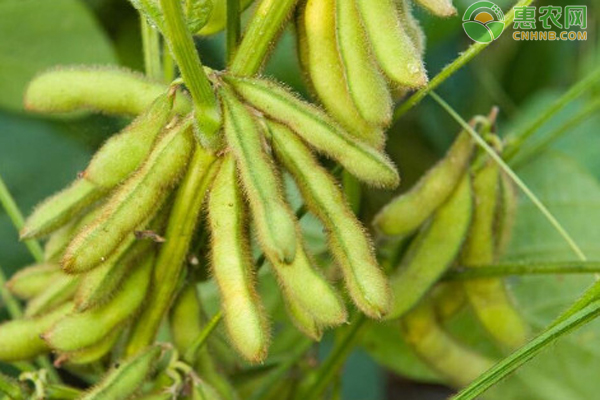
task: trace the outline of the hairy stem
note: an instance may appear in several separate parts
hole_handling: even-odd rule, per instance
[[[231,63],[237,50],[240,38],[241,27],[240,18],[240,0],[227,0],[227,27],[226,32],[227,54],[227,62]]]
[[[267,54],[274,40],[281,31],[287,18],[291,12],[298,0],[262,0],[255,12],[230,66],[230,70],[232,74],[242,76],[250,76],[256,74],[264,62]]]
[[[152,27],[144,16],[140,14],[140,18],[142,38],[145,71],[147,76],[155,80],[159,81],[163,80],[160,51],[160,36],[157,30]]]

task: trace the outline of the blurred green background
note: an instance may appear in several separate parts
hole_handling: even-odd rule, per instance
[[[140,71],[143,65],[138,16],[125,0],[0,0],[0,174],[25,215],[38,201],[69,183],[82,168],[98,145],[127,122],[121,119],[100,115],[83,115],[65,120],[28,114],[22,110],[22,93],[28,80],[43,69],[69,64],[120,65]],[[575,0],[563,4],[588,5],[588,41],[574,42],[514,41],[511,27],[476,59],[445,82],[437,92],[466,119],[476,114],[487,114],[493,105],[501,108],[497,127],[500,135],[519,130],[535,118],[562,93],[600,64],[598,33],[600,14],[600,1]],[[531,158],[526,152],[599,97],[598,86],[552,117],[526,145],[514,168],[571,233],[590,259],[600,259],[600,114],[596,112],[565,131],[561,138]],[[352,354],[342,377],[343,399],[355,400],[444,398],[451,391],[439,385],[441,381],[437,374],[418,360],[403,343],[395,326],[371,324],[361,339],[361,348]],[[600,324],[594,323],[564,340],[490,393],[490,399],[572,400],[597,398],[598,383],[594,375],[600,368]],[[399,166],[403,179],[401,190],[408,188],[445,150],[459,129],[456,123],[432,100],[428,98],[400,119],[389,132],[388,151]],[[511,287],[522,310],[534,327],[542,328],[590,283],[590,276],[548,276],[510,279]],[[572,260],[575,256],[527,199],[521,197],[518,221],[506,260]],[[426,64],[431,77],[471,44],[461,26],[461,14],[473,1],[455,1],[460,15],[443,21],[414,7],[427,37]],[[308,96],[297,61],[292,28],[285,31],[264,72],[277,77]],[[32,261],[6,214],[0,211],[0,264],[7,275]],[[457,337],[491,356],[500,355],[483,333],[474,328],[467,311],[448,326]],[[224,38],[221,34],[206,38],[196,40],[203,62],[214,68],[224,68]],[[390,199],[393,193],[365,189],[362,214],[365,220]],[[513,2],[496,0],[506,13]],[[320,350],[326,355],[331,338],[326,338]],[[552,4],[545,0],[533,3],[537,6]]]

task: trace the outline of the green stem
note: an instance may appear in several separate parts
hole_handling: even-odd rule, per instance
[[[211,319],[191,345],[184,355],[184,361],[190,364],[194,364],[196,360],[196,356],[208,338],[220,323],[223,317],[223,313],[220,309]]]
[[[20,231],[24,224],[24,218],[17,205],[5,184],[1,176],[0,177],[0,202],[17,230]],[[36,262],[42,262],[44,258],[42,246],[35,240],[31,239],[29,240],[25,240],[24,242]]]
[[[219,139],[220,117],[216,98],[208,78],[204,71],[191,34],[187,28],[180,0],[159,0],[164,14],[164,34],[172,53],[194,102],[196,123],[201,144],[210,151],[214,151],[218,148]]]
[[[492,43],[474,43],[464,52],[451,63],[445,67],[433,78],[429,82],[426,86],[420,89],[411,96],[396,109],[393,117],[393,121],[397,120],[408,111],[417,104],[433,90],[437,88],[441,84],[469,62],[489,45]],[[505,26],[510,26],[514,19],[515,7],[529,6],[534,0],[521,0],[506,14],[505,21]]]
[[[585,262],[577,261],[569,262],[552,262],[530,263],[499,264],[480,266],[473,268],[458,268],[447,272],[443,278],[446,281],[456,281],[495,277],[500,277],[512,275],[533,275],[556,274],[591,274],[600,272],[600,261],[589,261]]]
[[[540,211],[562,237],[581,261],[586,261],[585,255],[575,241],[566,230],[541,201],[514,172],[505,162],[469,124],[447,103],[433,91],[430,94],[432,98],[446,110],[449,115],[453,117],[459,124],[464,129],[469,133],[477,144],[484,149],[487,153],[500,167],[516,184],[525,194],[530,200]]]
[[[15,298],[5,286],[6,281],[6,277],[1,267],[0,268],[0,295],[10,315],[11,319],[17,319],[22,317],[23,313],[19,303]]]
[[[299,400],[304,399],[317,399],[327,387],[345,362],[348,355],[352,349],[360,330],[364,325],[367,320],[363,314],[358,314],[351,325],[340,339],[334,346],[333,350],[315,373],[313,381],[306,381],[311,385],[303,391],[301,388],[295,398]]]
[[[506,159],[512,159],[519,150],[522,144],[530,137],[545,123],[554,115],[594,86],[600,81],[600,66],[576,84],[571,87],[566,93],[557,100],[525,128],[521,131],[508,135],[506,139],[507,143],[505,154]]]
[[[142,38],[144,61],[146,75],[152,79],[159,81],[162,81],[163,77],[162,71],[160,49],[160,36],[157,30],[152,27],[144,16],[140,14],[140,19]]]
[[[213,176],[210,171],[214,166],[214,158],[207,160],[207,154],[201,149],[197,148],[193,156],[185,176],[177,192],[172,209],[165,235],[165,241],[160,250],[154,269],[153,288],[147,302],[132,331],[131,338],[126,351],[127,355],[136,354],[153,343],[160,324],[173,299],[181,276],[191,240],[198,222],[207,189]]]
[[[521,348],[499,362],[475,380],[467,387],[451,398],[451,400],[470,400],[476,398],[502,379],[533,358],[544,348],[560,337],[574,330],[591,321],[600,314],[600,300],[590,304],[583,309],[575,313],[571,316],[547,329]]]
[[[7,376],[1,373],[0,374],[0,394],[8,395],[10,399],[25,399],[25,395],[23,389],[18,382]]]
[[[227,27],[226,31],[227,55],[227,62],[231,63],[237,50],[240,38],[241,29],[240,16],[240,0],[227,0]]]
[[[531,159],[540,153],[567,132],[574,128],[588,118],[595,115],[600,108],[600,100],[589,103],[585,108],[582,109],[570,119],[555,129],[545,136],[544,140],[543,140],[531,147],[519,153],[518,156],[513,158],[514,161],[510,160],[513,167],[521,164],[526,161]]]
[[[255,74],[259,71],[265,60],[267,54],[271,47],[272,43],[276,37],[283,28],[285,22],[296,4],[298,0],[262,0],[257,7],[255,12],[230,66],[230,70],[232,74],[242,76],[250,76]]]

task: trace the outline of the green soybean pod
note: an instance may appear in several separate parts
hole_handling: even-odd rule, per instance
[[[451,0],[415,0],[418,4],[433,14],[439,17],[450,17],[456,15],[457,11],[453,5]]]
[[[273,120],[286,125],[318,151],[334,159],[359,179],[377,187],[388,188],[394,188],[399,184],[400,178],[393,163],[383,154],[370,146],[355,139],[342,129],[323,112],[317,108],[299,99],[289,91],[277,84],[266,80],[225,76],[224,79],[228,81],[240,95],[254,107],[263,112]]]
[[[441,205],[428,223],[422,229],[413,241],[407,251],[400,264],[390,277],[390,284],[393,296],[391,311],[386,317],[391,319],[399,317],[414,307],[440,278],[458,256],[462,245],[470,226],[473,204],[472,192],[469,174],[465,174],[461,181],[445,203]]]
[[[497,208],[496,227],[496,232],[499,232],[496,236],[496,259],[503,255],[510,242],[518,205],[518,194],[514,183],[508,175],[504,173],[500,173],[500,179],[499,204]]]
[[[401,24],[405,29],[413,44],[422,57],[425,51],[426,38],[418,20],[413,16],[411,4],[409,0],[396,0],[400,20]]]
[[[287,312],[288,315],[295,327],[309,338],[315,341],[320,341],[323,333],[323,328],[317,322],[314,316],[305,308],[300,303],[294,296],[284,296],[284,300]]]
[[[58,265],[50,263],[43,263],[30,266],[20,270],[15,274],[11,278],[5,285],[8,290],[14,295],[21,299],[30,299],[40,294],[60,273],[60,268]]]
[[[363,23],[371,44],[373,53],[382,69],[389,79],[397,83],[410,88],[417,88],[427,84],[427,76],[421,56],[401,23],[394,0],[381,0],[377,1],[367,0],[355,0],[361,15]]]
[[[373,223],[378,230],[387,235],[407,235],[422,225],[443,202],[448,198],[464,175],[472,155],[474,145],[468,133],[463,131],[457,138],[445,157],[434,166],[407,192],[402,194],[394,199],[379,212],[374,219]]]
[[[253,264],[250,256],[248,238],[246,232],[244,206],[237,180],[235,164],[232,156],[226,156],[213,184],[208,203],[208,214],[211,233],[212,272],[221,294],[221,305],[227,330],[233,346],[247,359],[253,362],[260,362],[266,357],[269,341],[269,330],[266,315],[255,289]]]
[[[73,305],[68,303],[47,314],[38,317],[12,320],[4,323],[0,325],[0,361],[9,362],[13,362],[31,359],[50,350],[47,345],[41,338],[41,334],[48,329],[57,321],[63,317],[72,310]]]
[[[257,124],[247,108],[231,94],[221,89],[219,93],[221,98],[224,118],[224,131],[228,146],[234,155],[245,193],[249,203],[260,244],[267,256],[271,259],[290,263],[294,260],[296,253],[296,232],[293,214],[282,193],[280,179],[273,163],[263,149],[261,133]]]
[[[179,179],[184,172],[193,148],[193,139],[190,128],[190,119],[169,129],[160,137],[147,159],[140,169],[121,185],[102,208],[100,217],[75,237],[66,250],[61,262],[63,269],[69,273],[79,273],[91,270],[107,259],[124,239],[157,212],[168,196],[169,190]]]
[[[25,93],[25,108],[32,111],[47,113],[62,113],[80,110],[89,110],[105,112],[111,114],[138,115],[145,111],[154,101],[158,97],[168,89],[166,85],[152,81],[141,74],[120,68],[108,67],[70,67],[49,70],[38,75],[30,82]],[[184,114],[191,109],[190,100],[181,94],[175,107],[177,112]]]
[[[350,134],[375,146],[381,147],[385,139],[383,133],[378,125],[370,123],[360,112],[350,91],[351,87],[340,55],[340,49],[336,40],[336,0],[308,0],[301,11],[301,16],[298,21],[300,26],[298,30],[303,37],[299,43],[306,48],[301,50],[302,54],[306,58],[304,65],[310,77],[312,87],[327,110]]]
[[[442,321],[449,319],[461,310],[468,303],[464,289],[461,282],[442,282],[435,287],[432,293],[432,301],[433,301],[436,313]]]
[[[172,110],[175,91],[172,90],[161,95],[151,104],[149,108],[118,134],[113,136],[105,142],[103,146],[97,151],[83,174],[85,179],[105,189],[112,189],[126,178],[140,166],[150,151],[157,137],[169,120]]]
[[[464,387],[494,365],[494,361],[465,347],[449,335],[439,324],[432,305],[428,302],[424,302],[404,316],[400,321],[403,337],[417,355],[430,367],[446,378],[450,384],[456,387]]]
[[[122,329],[114,329],[113,331],[96,343],[88,347],[67,353],[63,353],[58,356],[54,363],[55,365],[60,366],[64,364],[71,365],[82,365],[94,363],[102,359],[111,352],[120,336],[122,332]]]
[[[73,218],[80,214],[83,210],[105,195],[106,191],[98,187],[92,183],[84,179],[78,178],[68,187],[41,202],[26,220],[20,234],[21,239],[39,238],[48,234],[63,226]]]
[[[483,278],[464,282],[464,286],[469,302],[482,325],[497,342],[507,349],[518,348],[527,341],[529,334],[528,326],[512,303],[503,280],[496,278]],[[460,258],[461,264],[465,267],[472,267],[492,264],[495,260],[495,244],[494,233],[499,184],[499,167],[494,161],[488,160],[476,174],[473,180],[473,186],[476,202],[472,224]]]
[[[202,332],[203,325],[201,304],[198,295],[196,287],[193,283],[187,283],[178,295],[169,314],[169,325],[173,344],[179,353],[184,354]]]
[[[130,398],[139,388],[154,369],[162,353],[162,348],[157,345],[150,347],[137,355],[120,363],[117,367],[112,369],[104,376],[100,382],[82,396],[80,400],[124,400]]]
[[[392,116],[392,98],[386,82],[371,54],[366,36],[356,4],[354,0],[335,0],[337,41],[340,55],[343,65],[349,91],[361,115],[370,123],[378,126],[385,127],[390,125]]]
[[[81,312],[74,312],[61,319],[45,332],[43,337],[52,349],[62,352],[71,352],[94,345],[110,334],[114,329],[133,315],[142,304],[146,296],[150,282],[154,260],[153,253],[143,260],[143,263],[128,276],[122,287],[110,301],[100,307]]]
[[[300,308],[308,312],[318,326],[325,327],[339,325],[347,321],[347,312],[338,294],[328,281],[315,269],[302,241],[300,228],[298,225],[297,230],[298,243],[297,248],[297,254],[294,262],[288,265],[277,261],[271,261],[273,268],[286,300],[295,304],[290,308]]]
[[[388,312],[390,304],[390,294],[387,279],[378,264],[371,244],[364,229],[351,211],[338,186],[329,175],[319,164],[305,145],[286,126],[270,122],[269,126],[275,151],[280,161],[293,176],[310,211],[314,213],[325,225],[332,254],[341,268],[349,293],[358,308],[371,317],[380,318]]]
[[[24,313],[26,317],[33,317],[47,312],[69,301],[73,298],[79,282],[79,278],[68,275],[61,272],[41,293],[33,298],[28,302]]]

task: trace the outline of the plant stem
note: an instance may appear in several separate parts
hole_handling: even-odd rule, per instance
[[[600,301],[595,301],[571,316],[547,329],[521,348],[499,362],[475,380],[467,387],[451,398],[451,400],[469,400],[474,399],[479,396],[502,379],[533,358],[545,347],[560,337],[574,330],[596,318],[600,313]]]
[[[165,235],[165,242],[160,249],[154,269],[153,286],[150,296],[132,331],[131,338],[126,350],[128,356],[134,355],[153,343],[160,324],[174,297],[182,273],[190,242],[196,228],[206,193],[214,175],[214,171],[216,167],[215,158],[207,154],[204,150],[197,146],[185,176],[177,192],[172,209]]]
[[[208,78],[204,71],[191,34],[187,28],[180,0],[159,0],[164,14],[164,34],[176,62],[180,70],[185,83],[191,94],[194,103],[196,126],[201,144],[208,150],[213,152],[218,148],[219,139],[220,117],[216,98]]]
[[[16,319],[20,318],[23,314],[22,310],[19,303],[15,298],[5,286],[6,280],[6,276],[5,276],[1,266],[0,267],[0,295],[7,309],[11,319]]]
[[[327,358],[315,372],[316,378],[312,381],[306,381],[311,385],[305,390],[300,389],[295,398],[299,400],[306,399],[317,399],[335,376],[335,375],[343,365],[357,338],[360,330],[364,325],[367,320],[363,314],[357,314],[350,326],[341,338],[335,345],[333,349]]]
[[[1,176],[0,177],[0,202],[8,215],[17,231],[20,231],[24,224],[24,218],[17,205],[5,184]],[[39,243],[36,240],[31,239],[23,241],[36,262],[40,262],[44,260],[43,250]]]
[[[448,271],[442,279],[446,281],[458,281],[475,279],[493,277],[499,277],[511,275],[529,275],[552,274],[588,274],[600,272],[600,261],[588,261],[586,262],[576,261],[570,262],[552,262],[530,263],[499,264],[480,266],[476,268],[464,268],[460,267],[454,270]]]
[[[433,90],[435,89],[447,79],[468,63],[491,43],[474,43],[464,52],[451,63],[445,67],[424,87],[420,89],[411,96],[394,111],[393,121],[397,121],[404,114],[417,104]],[[515,7],[529,6],[534,0],[521,0],[506,14],[505,21],[505,25],[508,26],[514,21]]]
[[[298,0],[262,0],[257,7],[255,12],[230,66],[230,70],[232,74],[240,76],[250,76],[256,74],[263,64],[273,41],[283,28],[285,22]]]
[[[539,199],[515,173],[504,161],[466,121],[447,103],[433,91],[430,94],[432,98],[442,106],[459,124],[464,129],[469,133],[477,144],[485,150],[488,154],[515,183],[525,194],[530,200],[542,213],[555,229],[563,238],[582,262],[587,260],[585,255],[577,244],[567,231],[547,208]]]
[[[140,19],[142,38],[144,61],[146,75],[152,79],[159,81],[163,80],[160,51],[160,36],[157,30],[152,27],[148,22],[146,17],[140,13],[139,17]]]
[[[211,319],[191,345],[184,355],[184,361],[190,364],[194,363],[199,350],[200,350],[212,332],[214,331],[221,321],[223,317],[223,313],[220,309]]]
[[[227,27],[226,31],[227,55],[227,60],[228,64],[232,62],[234,56],[237,50],[240,38],[241,27],[240,18],[240,0],[227,0]]]
[[[506,139],[507,145],[505,152],[507,161],[512,159],[520,149],[523,143],[529,138],[546,122],[559,111],[593,87],[600,81],[600,68],[597,68],[596,70],[574,85],[562,96],[557,100],[525,128],[521,131],[508,135]],[[598,102],[596,102],[594,107],[598,108]],[[590,112],[588,109],[583,112]],[[593,113],[593,105],[592,110]]]

